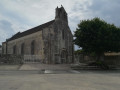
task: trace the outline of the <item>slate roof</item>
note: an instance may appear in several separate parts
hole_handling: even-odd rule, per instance
[[[50,21],[48,22],[33,28],[23,32],[19,32],[12,36],[11,38],[7,39],[7,41],[9,41],[20,38],[21,37],[34,33],[42,30],[42,29],[47,27],[53,23],[54,23],[55,20]]]

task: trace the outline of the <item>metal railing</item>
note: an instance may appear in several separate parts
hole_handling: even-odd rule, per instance
[[[42,60],[41,55],[24,55],[24,61],[22,62],[27,63],[42,63]]]

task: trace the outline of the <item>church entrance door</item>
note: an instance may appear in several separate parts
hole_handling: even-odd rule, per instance
[[[62,65],[63,63],[67,63],[67,51],[66,50],[62,50],[61,55],[61,61]]]

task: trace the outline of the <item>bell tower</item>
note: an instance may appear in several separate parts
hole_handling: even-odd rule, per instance
[[[57,6],[55,16],[55,20],[61,20],[66,22],[67,23],[68,23],[68,19],[67,14],[63,6],[61,4],[61,7],[59,9]]]

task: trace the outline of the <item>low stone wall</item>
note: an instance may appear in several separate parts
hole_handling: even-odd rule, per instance
[[[0,64],[22,64],[23,62],[23,56],[19,55],[0,55]]]
[[[120,56],[105,56],[105,62],[110,65],[120,65]]]
[[[75,63],[86,63],[90,62],[95,61],[95,57],[92,57],[82,54],[78,55],[74,55],[74,56]]]
[[[82,54],[78,55],[76,55],[74,56],[75,62],[76,63],[85,63],[92,62],[96,60],[96,57],[87,56]],[[117,56],[105,56],[104,59],[105,63],[107,63],[109,65],[119,65],[120,67],[120,56],[116,55]]]

